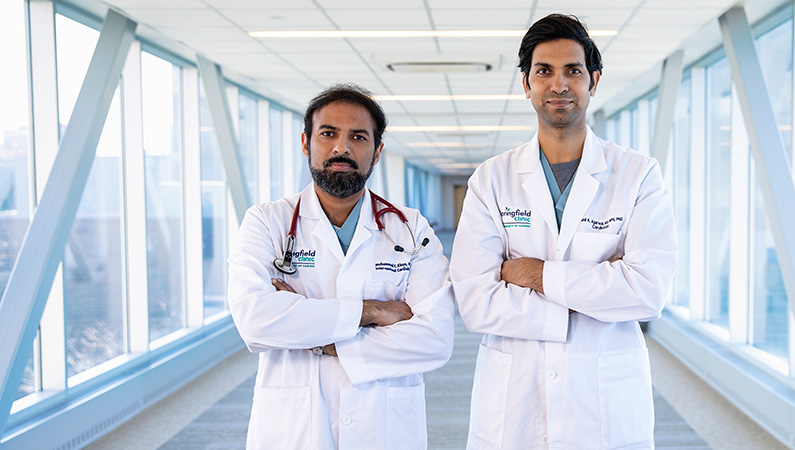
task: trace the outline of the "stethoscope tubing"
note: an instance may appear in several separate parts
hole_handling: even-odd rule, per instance
[[[396,252],[403,252],[410,255],[418,254],[429,242],[428,238],[423,239],[421,244],[417,245],[415,234],[411,228],[404,214],[395,206],[383,198],[377,195],[368,189],[371,197],[372,208],[376,224],[379,230],[382,231],[393,245]],[[293,251],[296,239],[296,232],[301,200],[299,197],[294,210],[286,241],[285,248],[282,259],[274,259],[273,263],[277,270],[283,273],[290,275],[294,274],[297,269],[292,264],[292,259]],[[392,213],[396,214],[406,227],[412,239],[413,250],[407,251],[401,246],[394,241],[386,231],[381,219],[382,215]],[[385,206],[379,210],[377,206],[379,202]]]

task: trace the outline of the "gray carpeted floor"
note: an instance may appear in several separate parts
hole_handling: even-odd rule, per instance
[[[452,358],[444,367],[425,376],[429,448],[433,450],[460,450],[465,448],[469,416],[469,403],[476,356],[480,337],[468,332],[457,317],[455,349]],[[191,423],[160,448],[164,450],[245,449],[245,439],[253,392],[254,376],[244,382]],[[657,449],[706,450],[710,449],[701,438],[669,404],[664,398],[655,392],[655,408],[656,418],[655,437]]]

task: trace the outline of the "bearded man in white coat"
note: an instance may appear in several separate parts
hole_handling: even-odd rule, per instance
[[[598,85],[602,68],[600,54],[578,18],[553,14],[534,23],[523,39],[519,54],[523,89],[538,115],[538,131],[533,140],[484,162],[470,178],[451,258],[451,278],[462,318],[470,331],[484,334],[476,363],[468,449],[652,449],[654,416],[648,352],[638,322],[659,317],[675,267],[677,248],[673,212],[657,160],[598,138],[586,124],[586,108]]]
[[[390,204],[365,188],[365,183],[382,152],[386,117],[368,91],[350,84],[330,87],[310,102],[304,118],[303,149],[314,181],[298,195],[251,207],[247,212],[229,259],[229,306],[236,325],[249,350],[260,355],[247,441],[247,449],[422,449],[427,448],[423,372],[434,370],[448,361],[452,351],[454,305],[443,248],[426,220],[415,209],[401,208],[406,223],[393,212],[381,215]]]

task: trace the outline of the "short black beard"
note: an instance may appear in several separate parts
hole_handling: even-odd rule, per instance
[[[339,198],[347,198],[359,192],[364,188],[373,168],[372,162],[366,174],[363,174],[357,171],[358,165],[352,159],[341,156],[334,157],[324,162],[322,170],[314,168],[311,163],[311,151],[309,151],[309,169],[315,184],[325,192],[334,197]],[[352,172],[339,172],[326,169],[331,163],[340,162],[350,164],[353,170]]]

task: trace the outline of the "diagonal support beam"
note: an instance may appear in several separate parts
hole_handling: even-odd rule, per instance
[[[668,160],[667,156],[675,113],[675,108],[682,77],[684,51],[680,49],[670,56],[664,61],[658,95],[658,100],[650,151],[651,156],[657,159],[661,167],[664,174]]]
[[[795,186],[786,154],[786,148],[781,139],[773,109],[764,80],[747,17],[742,7],[735,7],[723,14],[719,19],[724,45],[730,65],[748,135],[756,170],[756,177],[765,200],[765,207],[772,233],[789,303],[789,356],[790,376],[795,375],[795,263],[795,232]]]
[[[252,203],[245,185],[238,149],[238,142],[225,92],[225,85],[220,66],[198,55],[198,65],[202,82],[204,86],[221,155],[238,223],[241,223],[247,209]]]
[[[106,16],[101,33],[71,117],[35,214],[24,240],[0,304],[0,380],[3,384],[0,399],[0,434],[5,430],[12,404],[15,398],[31,345],[35,336],[57,268],[61,260],[95,155],[96,149],[129,48],[134,38],[136,23],[111,10]]]

